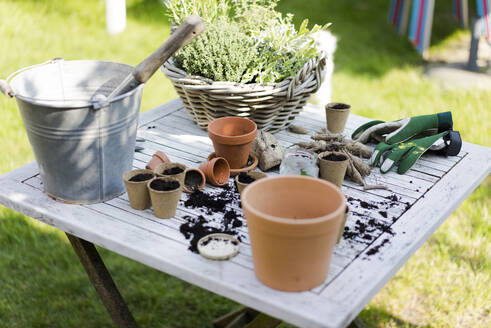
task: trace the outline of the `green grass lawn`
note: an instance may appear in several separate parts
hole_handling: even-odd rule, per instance
[[[333,99],[349,103],[356,114],[387,120],[439,111],[452,110],[456,129],[466,141],[490,147],[491,92],[480,90],[451,90],[443,88],[422,76],[422,60],[404,37],[399,37],[386,23],[388,0],[310,0],[282,0],[281,10],[295,13],[298,21],[306,17],[316,23],[333,22],[331,31],[339,37],[338,48],[335,57],[336,71],[333,78]],[[488,177],[374,298],[361,313],[362,320],[370,327],[489,327],[491,323],[491,222],[490,217],[491,181]],[[169,34],[169,26],[159,0],[128,0],[128,26],[122,34],[110,37],[105,31],[104,0],[71,1],[67,0],[0,0],[0,35],[1,45],[0,78],[4,78],[17,69],[58,57],[69,59],[100,59],[136,64],[165,40]],[[63,233],[53,228],[0,206],[0,327],[109,327],[112,323]],[[210,327],[212,319],[240,305],[108,251],[100,249],[102,256],[141,327]],[[0,95],[0,108],[3,118],[0,122],[0,174],[34,160],[15,102]],[[451,17],[451,4],[437,3],[432,51],[443,49],[447,43],[462,36]],[[158,72],[145,87],[141,110],[145,111],[177,96],[168,81]]]

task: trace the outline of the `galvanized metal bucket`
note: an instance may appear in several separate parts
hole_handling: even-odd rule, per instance
[[[82,60],[78,61],[65,61],[60,58],[45,63],[23,69],[11,75],[8,80],[11,88],[11,95],[15,96],[42,178],[45,192],[51,197],[68,203],[85,204],[101,202],[114,198],[125,191],[122,174],[132,168],[139,110],[143,85],[124,94],[111,99],[100,97],[92,98],[96,94],[109,95],[133,69],[133,66],[112,62]]]

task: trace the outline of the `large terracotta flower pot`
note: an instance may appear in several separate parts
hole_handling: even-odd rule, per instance
[[[334,184],[323,180],[304,176],[280,176],[261,179],[245,188],[241,197],[242,205],[247,222],[252,251],[255,274],[260,281],[271,288],[286,291],[302,291],[311,289],[323,283],[327,275],[332,254],[346,207],[346,201],[344,196]]]
[[[206,180],[209,183],[216,186],[221,186],[225,185],[230,177],[230,167],[228,163],[224,158],[220,157],[216,157],[203,163],[198,168],[205,174]]]
[[[228,116],[216,119],[208,125],[208,134],[213,143],[215,151],[217,157],[222,157],[226,159],[229,164],[231,169],[240,169],[247,163],[248,157],[252,146],[252,142],[256,136],[257,132],[257,128],[256,123],[246,118]]]

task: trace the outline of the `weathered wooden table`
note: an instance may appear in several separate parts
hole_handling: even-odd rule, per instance
[[[180,204],[175,218],[164,220],[154,217],[151,210],[137,211],[130,208],[126,194],[104,203],[89,205],[67,205],[52,200],[44,193],[37,167],[34,162],[17,169],[0,177],[0,203],[19,212],[65,231],[94,285],[117,326],[132,327],[136,325],[97,253],[93,243],[213,292],[224,296],[266,314],[302,327],[343,327],[349,324],[378,291],[491,171],[491,149],[466,143],[458,156],[446,158],[425,154],[407,174],[401,176],[394,172],[383,175],[375,168],[367,179],[368,184],[386,184],[390,190],[376,190],[364,191],[360,186],[346,180],[342,188],[348,199],[350,209],[345,236],[335,249],[327,279],[322,285],[309,291],[298,293],[280,292],[264,286],[255,277],[246,226],[241,227],[244,237],[239,255],[228,261],[211,261],[189,251],[189,241],[180,233],[179,228],[187,218],[202,215],[219,219],[223,214],[207,214]],[[214,150],[206,132],[197,127],[178,99],[140,115],[139,137],[145,138],[144,151],[135,153],[134,167],[142,168],[156,150],[162,150],[173,160],[195,168]],[[309,104],[295,122],[315,131],[325,126],[324,111]],[[301,140],[308,140],[309,136],[282,131],[275,135],[286,148]],[[351,114],[345,133],[349,133],[368,119]],[[218,188],[206,186],[206,191],[210,193],[219,192]],[[240,212],[238,203],[228,205]],[[183,193],[182,201],[189,196]]]

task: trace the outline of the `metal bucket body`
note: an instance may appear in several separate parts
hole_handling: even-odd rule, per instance
[[[88,204],[109,200],[123,193],[125,189],[122,177],[124,172],[132,169],[139,110],[141,100],[142,86],[120,96],[101,102],[91,101],[93,94],[102,94],[106,96],[132,71],[133,67],[118,63],[98,61],[68,61],[58,60],[47,64],[31,67],[15,76],[10,83],[14,91],[28,137],[38,165],[46,193],[54,198],[70,203]]]

